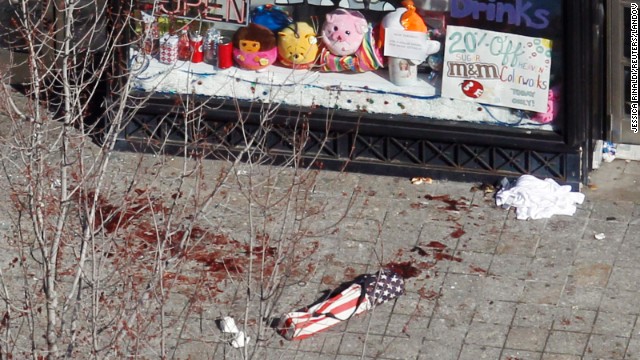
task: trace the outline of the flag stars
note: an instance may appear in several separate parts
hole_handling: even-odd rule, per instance
[[[369,275],[364,278],[362,285],[365,290],[371,305],[378,305],[393,299],[403,294],[404,292],[404,282],[403,278],[388,270],[383,270],[378,273],[373,275]]]

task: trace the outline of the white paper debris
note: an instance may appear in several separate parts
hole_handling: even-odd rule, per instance
[[[239,331],[231,342],[231,345],[235,348],[240,348],[245,346],[245,344],[249,342],[250,338],[246,336],[244,332],[243,331]]]
[[[599,233],[594,235],[595,239],[600,240],[602,240],[606,238],[605,234],[603,233]]]
[[[228,333],[235,334],[239,332],[239,329],[238,329],[234,319],[231,317],[223,317],[220,322],[220,330],[224,333]]]
[[[237,326],[234,319],[231,317],[223,317],[219,323],[219,327],[221,331],[225,334],[231,334],[235,335],[231,341],[231,345],[235,348],[239,348],[243,347],[250,341],[250,337],[247,337],[244,331],[240,331]]]
[[[431,178],[427,177],[414,177],[411,179],[411,183],[415,185],[426,184],[430,184],[434,181]]]

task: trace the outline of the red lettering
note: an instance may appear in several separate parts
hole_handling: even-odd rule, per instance
[[[248,10],[248,0],[227,0],[222,5],[215,0],[158,0],[159,5],[158,8],[159,13],[163,14],[189,18],[196,18],[200,16],[205,20],[220,22],[232,22],[240,24],[244,24],[247,18]]]
[[[198,0],[195,2],[191,2],[194,0],[189,1],[185,1],[184,3],[182,13],[185,17],[188,13],[190,8],[199,8],[202,4],[203,6],[203,0]],[[204,4],[203,8],[205,8],[208,0],[204,0]]]
[[[159,3],[160,4],[159,9],[160,13],[172,15],[183,15],[181,12],[181,1],[179,0],[176,1],[175,4],[176,5],[173,10],[170,10],[165,7],[165,5],[173,5],[175,1],[171,0],[160,0]]]
[[[227,0],[227,20],[231,20],[231,9],[233,9],[235,16],[234,20],[238,23],[244,23],[245,19],[245,15],[247,10],[247,4],[244,0],[240,0],[240,6],[233,0]]]

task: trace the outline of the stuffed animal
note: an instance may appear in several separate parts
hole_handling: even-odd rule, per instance
[[[427,33],[428,29],[426,24],[420,15],[417,13],[416,8],[412,0],[405,0],[401,3],[407,10],[401,15],[401,19],[400,21],[405,30],[410,31],[414,31],[418,32]]]
[[[269,4],[260,5],[252,10],[250,22],[255,24],[262,25],[270,29],[271,31],[276,32],[280,31],[292,23],[293,23],[293,20],[283,8]]]
[[[416,11],[413,1],[405,0],[403,3],[404,7],[397,8],[396,10],[385,15],[380,24],[381,35],[379,40],[382,42],[379,46],[383,46],[385,35],[385,29],[391,29],[417,32],[428,33],[428,29],[426,24],[420,15]],[[435,41],[429,41],[429,48],[431,53],[435,53],[439,50],[440,46],[439,42]],[[437,50],[431,51],[431,47],[434,47],[437,46]]]
[[[376,43],[377,31],[369,27],[361,44],[353,55],[341,56],[335,55],[326,48],[322,48],[319,61],[322,66],[320,70],[330,72],[340,72],[344,71],[359,72],[363,72],[372,71],[384,67],[384,58],[379,47],[376,47]]]
[[[332,54],[340,56],[345,56],[354,54],[362,44],[364,37],[368,30],[368,23],[364,16],[358,11],[339,8],[326,14],[326,19],[322,29],[322,41],[324,45]]]
[[[320,57],[323,71],[337,72],[342,71],[364,72],[374,70],[383,67],[384,58],[376,44],[377,31],[373,31],[362,14],[356,10],[337,9],[327,14],[322,33],[322,46]]]
[[[377,43],[378,47],[384,47],[385,33],[385,29],[391,29],[405,31],[411,31],[415,32],[428,33],[428,29],[426,24],[419,14],[418,14],[412,0],[406,0],[402,3],[405,7],[399,7],[393,12],[387,13],[380,24],[380,36]],[[437,53],[440,49],[441,45],[439,41],[431,40],[427,37],[425,37],[424,52],[428,55]],[[422,62],[426,59],[415,59],[417,64]]]
[[[278,33],[278,58],[280,63],[287,67],[302,69],[306,69],[311,67],[315,61],[319,51],[316,30],[309,24],[305,22],[297,22],[288,26]]]
[[[233,58],[240,68],[252,70],[261,70],[274,63],[277,58],[276,38],[272,31],[261,25],[250,23],[248,27],[241,28],[233,35]]]
[[[338,7],[342,8],[358,10],[362,10],[385,11],[392,11],[395,9],[394,5],[387,1],[381,0],[340,0]]]

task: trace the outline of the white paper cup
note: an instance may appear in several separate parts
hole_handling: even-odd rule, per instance
[[[389,57],[388,59],[389,77],[391,82],[398,86],[403,86],[414,85],[417,80],[417,66],[412,60],[393,57]]]

